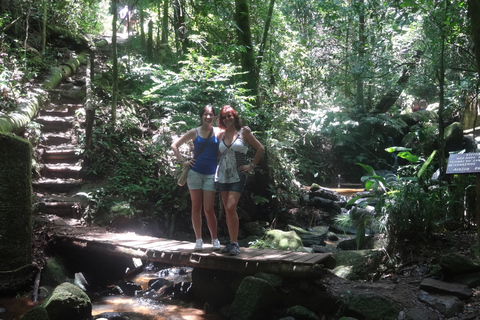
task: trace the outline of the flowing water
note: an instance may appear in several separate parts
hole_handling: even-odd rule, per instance
[[[141,314],[152,320],[178,320],[182,319],[189,320],[219,320],[223,318],[219,314],[214,312],[210,313],[204,311],[204,306],[199,302],[190,300],[186,301],[173,298],[173,294],[162,294],[160,290],[149,289],[149,283],[153,280],[161,278],[176,283],[191,283],[191,268],[176,268],[164,269],[159,271],[152,268],[145,268],[141,273],[131,276],[128,280],[129,283],[133,283],[140,286],[142,290],[133,296],[122,295],[115,290],[118,284],[112,284],[106,288],[99,288],[92,292],[88,291],[92,304],[92,315],[94,319],[98,318],[102,313],[111,312],[121,313],[124,312],[132,312]],[[22,296],[12,296],[0,297],[0,320],[15,320],[20,319],[26,312],[42,302],[41,300],[36,304],[33,303],[31,294],[25,294]],[[184,272],[177,272],[180,270]]]

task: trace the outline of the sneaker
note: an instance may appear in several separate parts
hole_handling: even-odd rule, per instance
[[[228,242],[221,251],[222,253],[226,253],[230,252],[231,247],[232,243],[230,242]]]
[[[219,250],[220,250],[220,243],[218,239],[213,239],[212,242],[212,246],[214,251]]]
[[[195,244],[194,251],[201,251],[203,248],[203,240],[201,239],[197,239]]]
[[[228,253],[230,254],[228,255],[238,255],[240,251],[240,248],[238,243],[236,242],[232,243],[231,244],[230,249]]]

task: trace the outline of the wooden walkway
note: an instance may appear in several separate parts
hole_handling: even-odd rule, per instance
[[[247,274],[254,274],[258,272],[263,272],[298,278],[321,278],[325,268],[331,269],[335,267],[335,260],[331,254],[296,252],[279,250],[242,248],[240,254],[236,256],[230,256],[217,251],[213,251],[211,244],[205,244],[202,252],[193,251],[194,243],[190,242],[171,240],[146,236],[140,236],[133,233],[108,233],[103,232],[83,235],[75,234],[54,235],[54,244],[63,246],[74,247],[85,250],[120,256],[129,257],[181,266],[197,267],[236,272]]]

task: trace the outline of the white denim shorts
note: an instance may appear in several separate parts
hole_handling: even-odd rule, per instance
[[[216,191],[215,186],[214,178],[214,174],[210,175],[206,175],[198,173],[191,169],[188,174],[187,179],[187,184],[189,188],[189,189],[193,190],[200,189],[208,191]]]

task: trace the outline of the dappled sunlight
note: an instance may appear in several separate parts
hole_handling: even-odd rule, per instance
[[[153,316],[155,320],[161,320],[173,317],[177,319],[193,320],[204,319],[221,319],[219,315],[213,314],[206,314],[204,310],[198,306],[193,305],[195,304],[177,301],[173,305],[171,301],[162,302],[151,299],[125,297],[120,296],[116,297],[108,297],[102,298],[95,302],[93,306],[92,313],[94,317],[107,312],[133,312],[142,314],[148,316]]]

